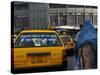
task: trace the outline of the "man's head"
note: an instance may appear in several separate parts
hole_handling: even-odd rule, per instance
[[[83,24],[80,24],[80,30],[83,26]]]

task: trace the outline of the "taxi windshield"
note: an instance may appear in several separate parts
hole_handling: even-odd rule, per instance
[[[62,45],[58,37],[55,33],[24,33],[20,34],[20,35],[16,41],[14,47],[20,48],[19,47],[21,48],[30,47],[42,47],[55,46],[61,46]]]

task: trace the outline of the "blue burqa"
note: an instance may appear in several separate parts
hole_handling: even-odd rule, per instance
[[[85,21],[83,24],[83,26],[80,30],[80,35],[79,33],[78,39],[76,43],[76,48],[78,49],[83,45],[89,42],[92,46],[95,51],[97,48],[97,31],[93,26],[89,20]]]

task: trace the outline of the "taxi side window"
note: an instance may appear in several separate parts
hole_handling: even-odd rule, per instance
[[[67,42],[70,42],[70,37],[66,37]]]

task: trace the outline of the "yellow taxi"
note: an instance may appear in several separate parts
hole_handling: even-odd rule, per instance
[[[20,32],[18,36],[17,36],[14,44],[14,48],[12,48],[12,59],[11,64],[12,62],[12,67],[15,69],[20,69],[24,68],[25,69],[33,67],[39,67],[54,66],[59,66],[63,64],[63,59],[64,45],[61,39],[56,31],[48,30],[24,30]]]
[[[66,49],[69,50],[73,48],[74,47],[73,44],[73,38],[72,40],[71,36],[65,35],[60,35],[61,38],[63,42]]]
[[[68,56],[72,56],[74,52],[73,51],[74,45],[73,38],[72,40],[71,36],[65,35],[60,35],[61,38],[64,44],[66,57]]]

